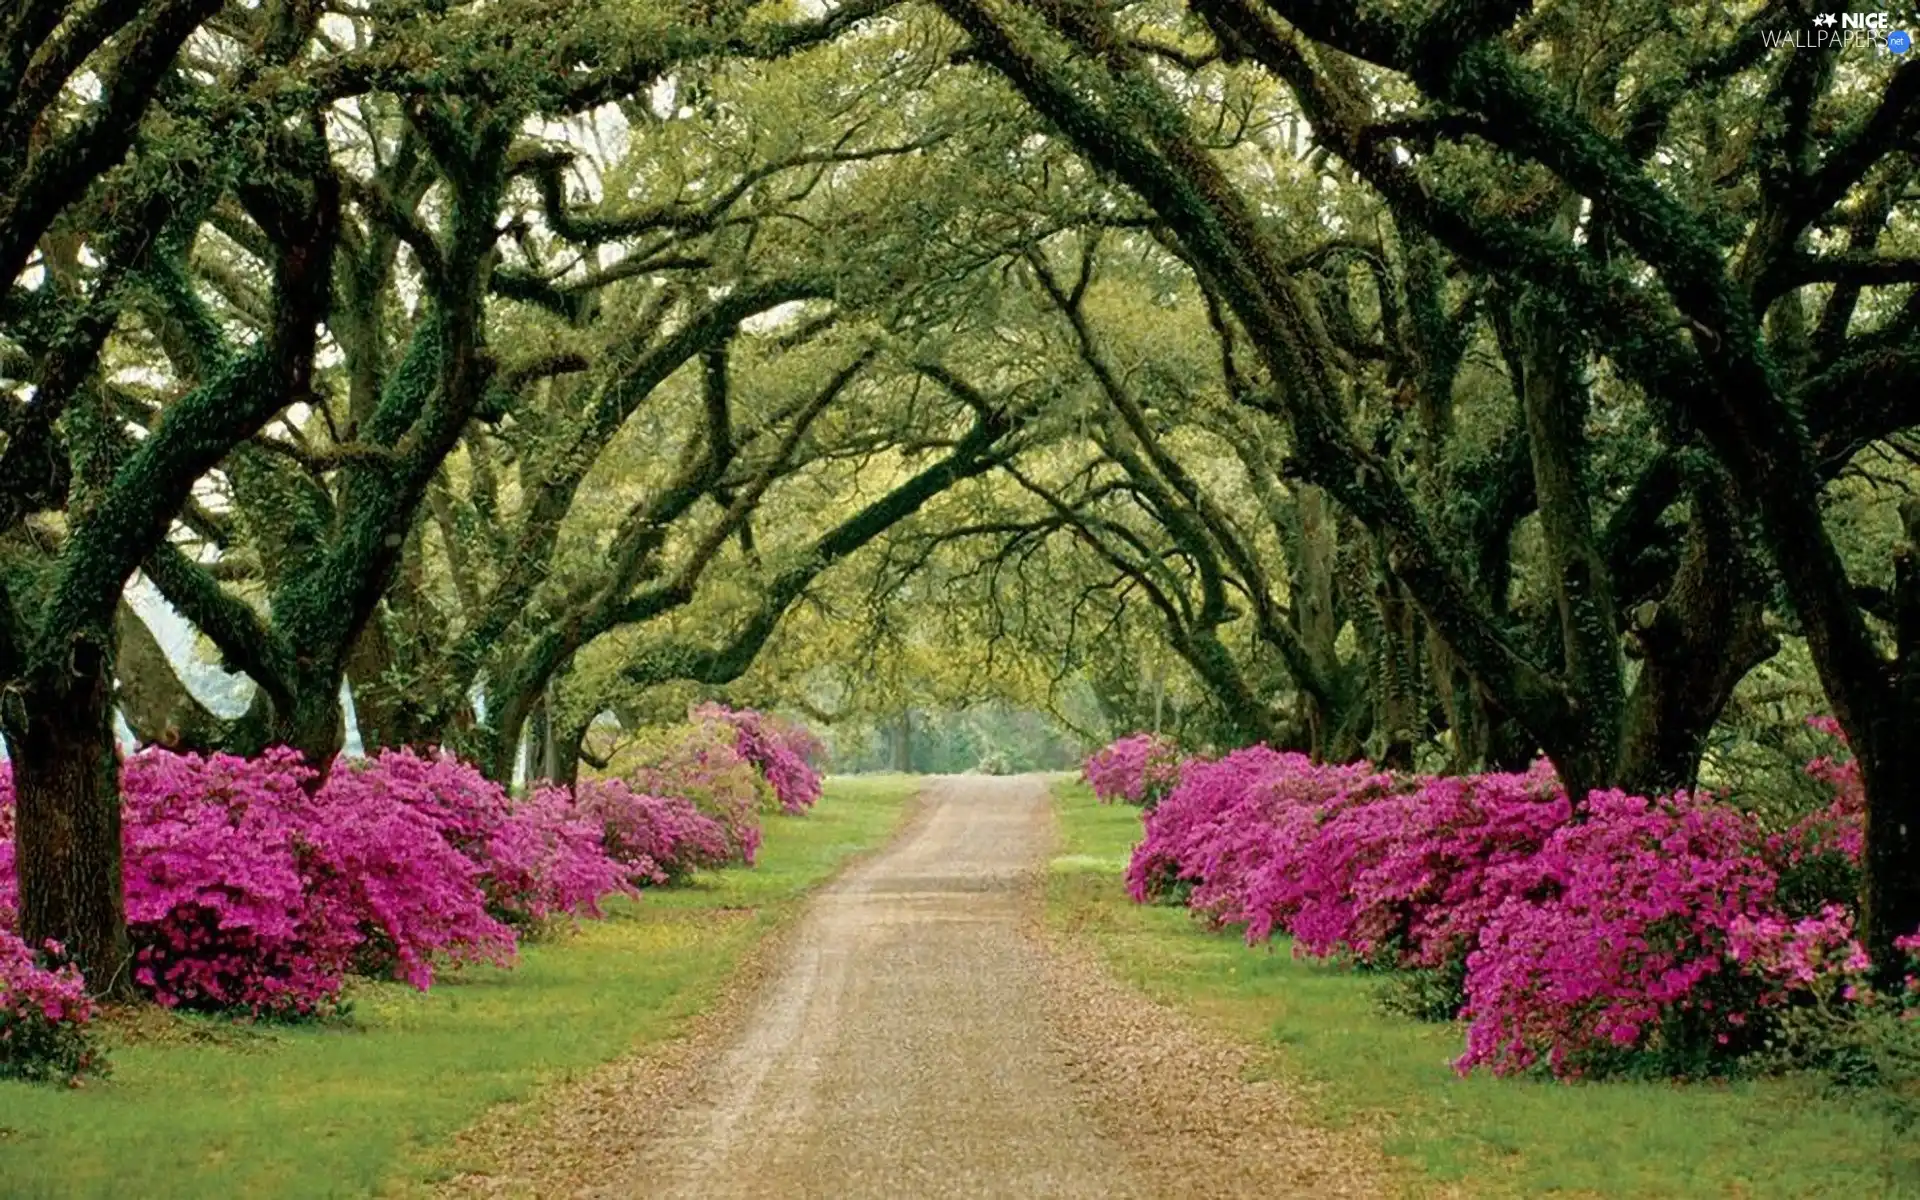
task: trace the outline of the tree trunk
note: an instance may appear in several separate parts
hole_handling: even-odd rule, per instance
[[[1618,631],[1609,572],[1594,536],[1585,426],[1589,402],[1571,330],[1546,298],[1530,295],[1511,308],[1503,339],[1525,417],[1541,531],[1557,608],[1562,666],[1574,713],[1553,734],[1549,749],[1560,777],[1577,804],[1593,788],[1613,785],[1620,743],[1624,702]],[[1568,236],[1572,226],[1569,200],[1554,228],[1556,236]]]
[[[504,786],[511,786],[516,765],[522,752],[526,728],[540,701],[542,693],[537,690],[531,693],[489,694],[487,698],[486,718],[481,727],[474,730],[468,753],[488,778]]]
[[[557,726],[550,725],[547,780],[557,786],[572,787],[577,783],[584,744],[591,718]]]
[[[1920,760],[1920,502],[1909,500],[1900,507],[1907,539],[1895,561],[1897,652],[1894,703],[1868,716],[1866,739],[1856,739],[1853,749],[1860,766],[1867,803],[1861,929],[1882,986],[1899,987],[1906,957],[1893,946],[1895,939],[1920,930]]]
[[[527,769],[527,784],[529,788],[548,778],[552,756],[552,735],[549,706],[544,695],[534,706],[525,725],[524,750]]]
[[[1695,487],[1685,555],[1666,596],[1657,604],[1642,605],[1633,622],[1645,659],[1625,716],[1617,775],[1618,787],[1646,795],[1694,788],[1705,743],[1741,678],[1776,651],[1778,643],[1763,627],[1763,606],[1756,597],[1724,483],[1716,479]]]
[[[1379,664],[1376,680],[1376,732],[1379,736],[1378,765],[1388,770],[1405,771],[1413,768],[1416,739],[1423,722],[1419,720],[1421,688],[1412,606],[1397,580],[1383,569],[1378,578],[1376,595],[1379,623],[1377,631]]]
[[[555,685],[550,682],[542,695],[536,702],[527,720],[525,741],[528,783],[529,788],[538,782],[570,783],[577,774],[578,749],[586,733],[585,725],[577,729],[566,729],[555,716]]]
[[[119,997],[131,994],[125,921],[118,752],[112,722],[111,637],[104,646],[88,638],[74,638],[69,658],[51,678],[28,690],[5,732],[14,772],[20,935],[32,947],[50,940],[62,942],[96,994]]]
[[[896,772],[911,773],[913,769],[912,724],[912,709],[904,709],[889,730],[891,768]]]
[[[1290,535],[1289,616],[1301,646],[1321,678],[1337,686],[1351,681],[1336,649],[1340,623],[1334,597],[1337,551],[1337,521],[1322,490],[1307,484],[1295,484],[1291,518],[1283,523],[1283,536]],[[1302,706],[1311,744],[1309,753],[1319,761],[1336,760],[1344,754],[1339,731],[1350,723],[1348,710],[1357,702],[1350,687],[1340,696],[1320,696],[1307,692]],[[1347,756],[1358,752],[1357,747],[1346,751]]]
[[[345,722],[339,692],[342,675],[334,672],[320,672],[317,677],[300,681],[295,709],[277,720],[270,744],[287,746],[299,752],[309,766],[318,773],[311,785],[317,788],[330,773],[345,743]]]
[[[422,728],[420,721],[425,709],[397,692],[388,681],[388,670],[395,665],[395,649],[377,612],[360,631],[346,660],[346,675],[354,701],[356,721],[364,750],[370,755],[382,749],[438,744],[443,731]]]
[[[1920,723],[1901,719],[1901,714],[1889,713],[1873,720],[1877,745],[1857,755],[1867,796],[1865,875],[1861,906],[1863,931],[1881,983],[1897,985],[1904,973],[1901,954],[1893,947],[1894,939],[1920,930],[1920,872],[1913,869],[1920,860],[1920,779]]]
[[[1479,769],[1484,757],[1485,745],[1484,731],[1477,722],[1478,710],[1474,703],[1471,679],[1457,664],[1445,641],[1429,628],[1424,643],[1427,668],[1439,710],[1438,720],[1444,723],[1450,745],[1446,772],[1450,774],[1467,774]]]
[[[1517,773],[1526,771],[1540,754],[1540,746],[1523,725],[1504,711],[1485,688],[1476,683],[1473,687],[1477,723],[1484,734],[1484,770]]]

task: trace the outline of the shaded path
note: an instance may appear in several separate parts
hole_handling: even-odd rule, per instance
[[[478,1128],[500,1152],[488,1174],[455,1176],[439,1188],[441,1196],[874,1200],[1208,1197],[1379,1197],[1406,1192],[1387,1183],[1375,1144],[1361,1133],[1332,1133],[1305,1120],[1292,1084],[1265,1079],[1255,1055],[1116,983],[1081,947],[1058,945],[1043,931],[1041,891],[1054,833],[1046,785],[1039,777],[929,779],[922,810],[890,847],[817,894],[799,921],[743,967],[738,983],[688,1038],[613,1063],[544,1094],[538,1119],[500,1109]]]
[[[1307,1125],[1285,1083],[1246,1081],[1252,1058],[1116,984],[1086,958],[1050,947],[1040,932],[1040,890],[1054,834],[1047,790],[1040,778],[955,777],[929,781],[927,813],[899,842],[819,894],[740,1028],[644,1136],[631,1168],[590,1195],[627,1197],[942,1198],[1385,1195],[1370,1146]]]
[[[1066,1049],[1049,1035],[1042,1007],[1046,953],[1027,935],[1024,876],[1042,867],[1051,829],[1044,788],[1035,780],[954,779],[931,782],[931,812],[903,841],[823,891],[794,933],[786,961],[735,1042],[701,1081],[692,1102],[663,1122],[625,1194],[668,1197],[1117,1196],[1132,1194],[1119,1154],[1077,1102]]]

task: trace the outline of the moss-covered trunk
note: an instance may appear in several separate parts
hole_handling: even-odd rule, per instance
[[[1861,922],[1862,934],[1882,984],[1898,988],[1905,973],[1906,956],[1894,947],[1895,939],[1920,931],[1920,501],[1908,500],[1900,506],[1906,540],[1895,561],[1895,605],[1896,653],[1886,701],[1865,716],[1865,730],[1849,730],[1866,795],[1867,806]]]
[[[119,757],[112,722],[111,648],[89,639],[76,639],[66,667],[28,688],[5,727],[16,792],[16,841],[20,935],[34,947],[50,940],[62,942],[97,994],[124,995],[131,991],[123,898]]]
[[[296,750],[317,773],[309,785],[315,789],[325,782],[345,744],[345,716],[340,699],[340,675],[328,671],[303,671],[296,674],[297,681],[290,705],[272,710],[265,722],[255,725],[255,730],[265,732],[241,741],[237,737],[229,748],[250,755],[271,747],[283,746]]]
[[[1734,510],[1724,484],[1716,479],[1695,487],[1684,557],[1667,594],[1657,603],[1642,604],[1634,616],[1633,631],[1645,659],[1626,712],[1617,772],[1619,786],[1645,795],[1693,788],[1706,741],[1740,680],[1778,647],[1763,625],[1763,611],[1734,522]]]
[[[1610,573],[1595,538],[1585,428],[1589,404],[1573,328],[1549,297],[1528,290],[1496,324],[1525,419],[1536,503],[1559,626],[1560,669],[1572,710],[1554,729],[1540,731],[1561,778],[1575,798],[1615,782],[1625,697]],[[1553,228],[1556,239],[1570,236],[1576,205],[1568,201]]]
[[[1290,544],[1288,594],[1291,601],[1290,616],[1303,651],[1315,667],[1318,677],[1335,686],[1322,695],[1303,687],[1303,708],[1312,756],[1321,761],[1340,761],[1357,755],[1362,748],[1354,739],[1353,707],[1366,703],[1363,697],[1355,697],[1350,674],[1337,649],[1341,621],[1335,598],[1339,523],[1322,491],[1304,483],[1293,487],[1294,500],[1286,519],[1277,523]]]
[[[591,719],[579,719],[561,724],[552,724],[549,739],[551,751],[548,761],[546,779],[555,786],[572,787],[577,783],[582,759],[582,752]]]
[[[1858,753],[1867,799],[1862,928],[1882,983],[1899,986],[1905,957],[1893,947],[1894,939],[1920,930],[1920,798],[1920,725],[1911,711],[1886,713],[1873,721],[1873,743]]]

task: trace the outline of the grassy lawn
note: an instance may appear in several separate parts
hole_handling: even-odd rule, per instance
[[[391,985],[370,985],[356,992],[353,1022],[336,1028],[243,1027],[225,1021],[149,1016],[115,1035],[113,1079],[75,1091],[0,1082],[0,1197],[361,1197],[424,1175],[426,1151],[498,1103],[522,1099],[543,1082],[566,1078],[645,1044],[670,1038],[717,993],[746,950],[792,914],[802,898],[851,856],[880,844],[898,825],[916,782],[903,776],[830,780],[821,805],[805,818],[770,817],[758,868],[714,873],[685,889],[651,894],[560,940],[527,947],[516,971],[472,970],[424,994]]]
[[[1575,1085],[1456,1076],[1449,1063],[1463,1048],[1459,1029],[1384,1015],[1374,1005],[1377,982],[1333,967],[1294,960],[1286,944],[1251,950],[1235,936],[1206,933],[1181,910],[1135,906],[1126,897],[1121,876],[1140,827],[1137,809],[1099,806],[1084,785],[1070,784],[1055,792],[1063,842],[1049,878],[1049,917],[1055,926],[1095,945],[1116,975],[1161,1001],[1190,1011],[1234,1036],[1272,1048],[1276,1067],[1314,1084],[1313,1104],[1328,1125],[1380,1128],[1383,1149],[1405,1168],[1408,1192],[1419,1195],[1424,1181],[1451,1181],[1478,1195],[1837,1197],[1920,1196],[1908,1140],[1869,1110],[1821,1099],[1810,1084],[1795,1079],[1694,1086],[1619,1083]]]

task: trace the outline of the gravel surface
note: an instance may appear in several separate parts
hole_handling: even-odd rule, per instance
[[[688,1039],[663,1051],[615,1064],[549,1098],[532,1121],[503,1114],[474,1132],[504,1165],[500,1174],[452,1180],[448,1194],[682,1198],[942,1198],[946,1197],[1379,1196],[1389,1192],[1371,1146],[1306,1125],[1285,1083],[1245,1081],[1251,1058],[1110,980],[1073,948],[1051,944],[1039,923],[1041,886],[1054,831],[1043,781],[965,777],[931,781],[924,809],[892,847],[823,890],[797,924],[744,971],[743,986]]]

